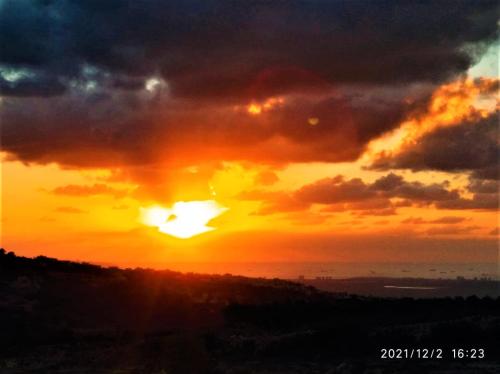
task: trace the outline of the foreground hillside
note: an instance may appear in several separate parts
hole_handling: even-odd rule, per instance
[[[25,258],[0,250],[0,373],[234,373],[470,373],[496,373],[500,371],[500,349],[496,341],[500,335],[500,298],[386,299],[339,295],[319,291],[311,287],[287,281],[258,279],[226,275],[202,275],[140,269],[107,268],[40,257],[33,259]],[[443,360],[381,360],[380,353],[381,348],[420,348],[443,348]],[[485,348],[486,358],[479,360],[451,360],[451,348]]]

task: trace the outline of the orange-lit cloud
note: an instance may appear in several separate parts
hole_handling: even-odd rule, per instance
[[[459,190],[450,187],[448,182],[426,184],[419,182],[409,182],[399,175],[391,173],[377,179],[372,183],[368,183],[359,178],[347,179],[340,175],[333,178],[326,178],[303,186],[297,190],[289,192],[281,191],[268,191],[256,190],[244,192],[238,195],[238,199],[262,201],[262,205],[255,213],[262,215],[300,211],[307,211],[314,205],[324,206],[320,211],[326,213],[349,212],[363,216],[375,216],[396,215],[398,208],[415,207],[435,207],[439,209],[460,210],[487,210],[494,211],[498,209],[498,198],[497,193],[491,191],[481,192],[469,186],[470,197],[463,196]],[[445,217],[431,221],[422,220],[421,223],[459,223],[463,218]],[[416,223],[411,220],[404,223]]]
[[[422,113],[418,113],[402,123],[397,129],[386,135],[370,142],[366,156],[371,157],[383,157],[390,153],[398,153],[418,142],[420,138],[429,133],[443,127],[456,126],[464,122],[474,123],[486,118],[499,108],[499,100],[498,91],[500,80],[489,78],[476,79],[466,78],[439,87],[433,94],[427,107]]]
[[[463,217],[447,216],[443,217],[431,220],[426,220],[420,217],[411,217],[406,219],[402,221],[402,223],[411,224],[419,224],[417,225],[424,224],[457,224],[463,222],[467,220],[467,218]]]
[[[260,172],[256,175],[255,181],[255,184],[258,185],[269,186],[274,184],[279,181],[279,178],[276,173],[268,170]]]
[[[81,209],[75,207],[71,207],[63,206],[64,207],[59,207],[54,210],[57,212],[63,213],[67,213],[76,214],[85,213],[85,211]]]
[[[249,114],[254,115],[258,115],[264,112],[266,112],[276,108],[283,105],[285,101],[284,98],[279,97],[275,98],[276,97],[272,97],[268,99],[261,103],[254,102],[248,105],[246,109]]]
[[[71,185],[59,186],[52,190],[52,193],[59,195],[76,196],[82,196],[105,195],[109,195],[117,197],[122,197],[127,195],[130,191],[113,188],[101,183],[96,183],[92,185]]]

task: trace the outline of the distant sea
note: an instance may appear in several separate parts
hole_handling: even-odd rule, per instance
[[[383,277],[445,279],[453,279],[460,277],[471,279],[489,278],[500,281],[499,272],[499,265],[495,263],[475,263],[469,264],[465,263],[352,263],[330,262],[266,262],[244,263],[208,263],[184,262],[180,263],[156,264],[155,268],[163,268],[176,271],[215,274],[229,274],[256,277],[294,279],[301,277],[312,279],[319,277],[343,278],[364,277]]]

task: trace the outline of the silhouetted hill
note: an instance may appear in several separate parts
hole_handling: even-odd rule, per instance
[[[229,275],[203,275],[141,269],[119,269],[52,259],[47,257],[25,258],[0,250],[0,373],[256,373],[453,373],[498,372],[500,352],[497,342],[500,335],[500,299],[471,297],[465,298],[413,299],[409,298],[385,299],[333,294],[319,291],[312,287],[283,280],[255,279]],[[380,353],[381,348],[443,348],[443,359],[423,360],[381,360]],[[486,348],[486,359],[450,360],[452,348]]]

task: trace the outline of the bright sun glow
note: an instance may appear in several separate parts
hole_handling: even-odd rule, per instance
[[[211,220],[226,211],[228,208],[222,206],[213,200],[202,201],[177,202],[170,208],[165,208],[157,206],[146,208],[141,208],[142,218],[143,223],[149,226],[157,227],[160,232],[179,238],[185,239],[216,229],[207,225]]]

